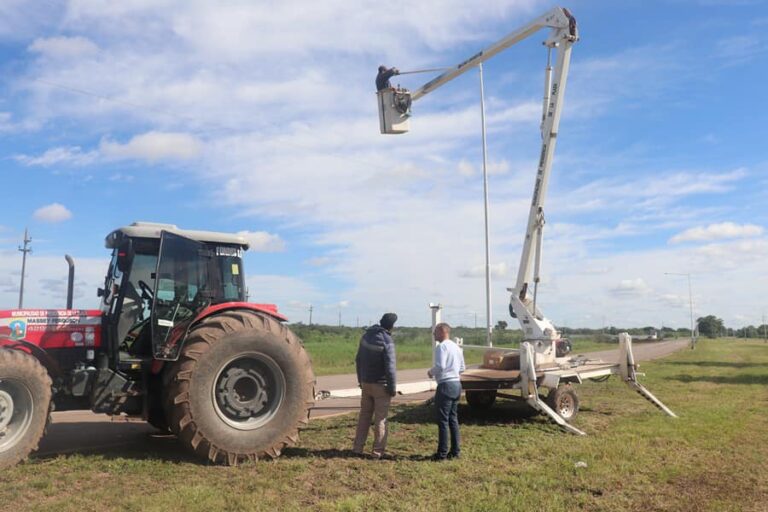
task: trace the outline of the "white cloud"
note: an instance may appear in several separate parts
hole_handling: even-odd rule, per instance
[[[15,155],[14,159],[27,166],[39,166],[48,167],[56,165],[69,165],[80,166],[89,165],[97,161],[98,155],[96,151],[83,151],[81,147],[77,146],[51,148],[38,156],[20,155]]]
[[[768,51],[768,43],[760,38],[757,34],[744,34],[723,38],[717,41],[715,47],[715,56],[724,60],[727,65],[741,64],[747,62],[761,54]]]
[[[460,277],[471,278],[485,277],[485,264],[481,265],[477,265],[460,273]],[[505,277],[508,272],[508,267],[506,263],[503,262],[490,265],[490,274],[492,278],[496,278]]]
[[[56,223],[66,221],[72,217],[71,211],[61,204],[57,203],[54,203],[40,208],[34,211],[33,217],[37,220],[50,223]]]
[[[14,159],[27,166],[41,166],[48,167],[56,165],[87,166],[104,161],[135,159],[144,160],[151,163],[159,161],[180,160],[188,160],[198,157],[202,150],[202,142],[195,136],[184,133],[162,132],[151,131],[134,136],[126,143],[120,143],[105,138],[101,140],[98,149],[85,151],[79,146],[65,146],[52,148],[37,156],[23,155],[15,155]],[[2,117],[0,117],[0,129],[2,129]]]
[[[307,280],[298,276],[276,275],[277,274],[265,275],[253,274],[247,276],[246,281],[249,293],[249,301],[257,303],[272,303],[278,305],[280,311],[292,321],[303,321],[307,312],[308,307],[311,303],[315,305],[325,303],[328,297],[320,291]],[[325,318],[325,322],[336,323],[330,318]],[[316,316],[319,312],[315,307]]]
[[[722,239],[739,238],[756,237],[762,235],[764,231],[763,227],[752,224],[738,224],[731,222],[724,222],[705,226],[695,227],[686,230],[673,236],[669,241],[674,244],[683,242],[698,241],[709,241]]]
[[[151,131],[131,138],[127,143],[123,144],[105,139],[101,141],[99,149],[101,154],[106,158],[113,159],[141,159],[153,162],[160,160],[187,160],[199,156],[202,150],[202,142],[197,138],[189,134],[183,133],[161,132]]]
[[[617,285],[610,289],[610,292],[614,295],[622,297],[635,296],[640,296],[648,294],[651,291],[650,287],[646,284],[642,278],[637,278],[635,279],[631,279],[621,280]]]
[[[236,234],[243,237],[248,241],[250,246],[249,250],[255,252],[281,252],[285,250],[285,242],[279,235],[270,233],[265,231],[241,231]]]
[[[85,37],[77,36],[73,37],[57,36],[58,37],[40,38],[35,39],[29,47],[30,51],[46,55],[46,56],[60,58],[78,58],[98,51],[98,47],[91,41]]]

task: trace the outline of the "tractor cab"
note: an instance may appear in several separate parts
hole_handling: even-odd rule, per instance
[[[174,225],[138,222],[114,231],[107,236],[105,243],[113,252],[103,290],[99,290],[104,317],[107,351],[118,368],[123,363],[134,364],[137,360],[148,359],[177,360],[181,340],[194,320],[207,308],[223,303],[244,302],[246,298],[242,259],[242,252],[248,249],[248,243],[242,236],[204,231],[181,230]]]

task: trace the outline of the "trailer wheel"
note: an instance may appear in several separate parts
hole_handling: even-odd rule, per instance
[[[465,395],[468,404],[472,409],[479,410],[487,410],[492,407],[496,400],[497,394],[497,390],[466,390]]]
[[[35,357],[21,351],[0,348],[0,468],[11,466],[25,459],[32,451],[36,450],[46,428],[50,406],[52,381],[46,370]]]
[[[565,384],[555,389],[551,390],[546,400],[548,406],[552,409],[565,420],[568,421],[575,417],[579,409],[579,399],[573,387],[569,384]]]
[[[229,311],[205,319],[190,333],[179,359],[173,366],[168,390],[167,415],[172,430],[183,444],[195,454],[212,462],[234,465],[241,461],[278,457],[283,448],[298,442],[298,429],[308,423],[309,410],[314,403],[314,376],[310,360],[299,339],[284,325],[269,316],[249,311]]]

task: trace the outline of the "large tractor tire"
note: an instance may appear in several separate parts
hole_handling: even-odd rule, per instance
[[[278,457],[283,449],[298,442],[298,430],[308,423],[309,411],[313,404],[315,379],[310,360],[300,340],[283,324],[267,315],[249,311],[238,310],[225,312],[205,319],[190,332],[178,360],[170,370],[166,413],[171,429],[185,446],[198,456],[214,463],[234,465],[242,461]]]
[[[36,358],[24,352],[0,348],[0,468],[12,466],[25,459],[32,451],[37,449],[38,444],[44,433],[48,419],[51,399],[52,382],[46,370]]]

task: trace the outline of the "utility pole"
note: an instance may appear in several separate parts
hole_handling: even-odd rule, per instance
[[[309,313],[309,324],[307,325],[311,326],[312,324],[312,318],[313,308],[312,304],[310,304],[308,309]]]
[[[19,246],[18,250],[23,253],[22,262],[21,278],[20,283],[19,298],[18,309],[23,309],[23,299],[25,279],[26,262],[27,254],[33,251],[29,246],[32,240],[28,234],[28,230],[29,229],[25,228],[23,246]]]
[[[696,334],[694,322],[694,312],[692,294],[691,277],[691,273],[677,273],[665,272],[665,275],[672,275],[683,276],[687,277],[688,282],[689,294],[690,318],[691,344],[691,350],[695,349],[696,341]]]
[[[762,320],[764,335],[764,342],[767,343],[768,343],[768,332],[766,332],[766,330],[768,326],[766,326],[766,319],[765,312],[763,312]]]
[[[338,314],[338,326],[341,327],[342,325],[341,307],[339,307]]]
[[[488,185],[487,162],[486,126],[485,111],[483,69],[482,63],[478,64],[479,75],[480,97],[482,132],[483,183],[484,199],[484,217],[485,239],[485,269],[486,315],[486,339],[488,347],[492,347],[492,329],[490,279],[490,253],[489,230],[489,204]]]

